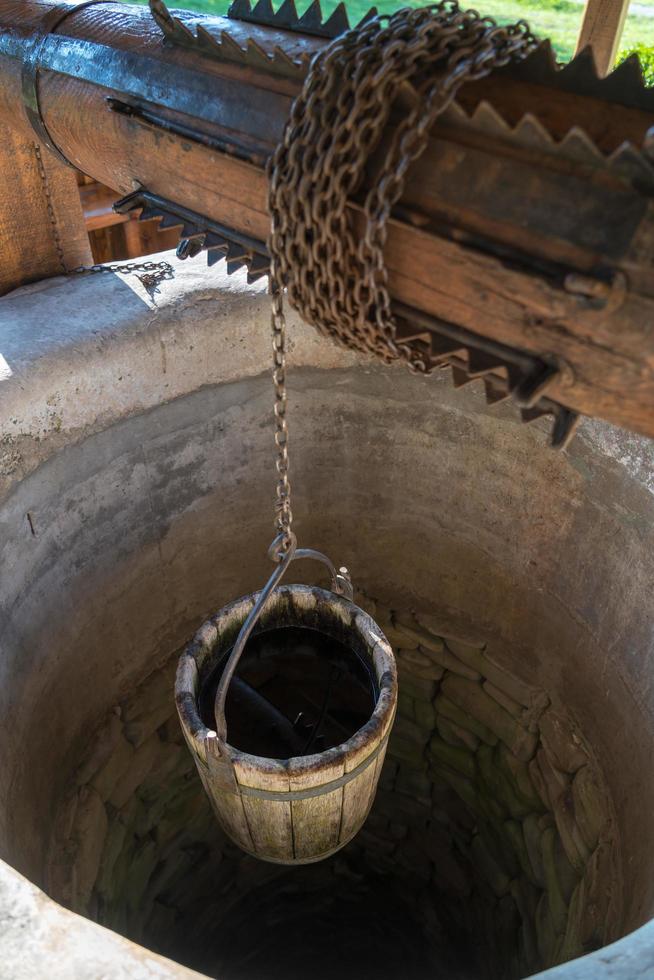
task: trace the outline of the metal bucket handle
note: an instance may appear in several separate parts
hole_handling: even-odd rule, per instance
[[[278,564],[266,584],[261,591],[259,597],[243,624],[221,677],[215,696],[214,708],[217,736],[224,743],[227,739],[225,706],[228,689],[247,641],[262,612],[265,605],[272,592],[281,580],[292,561],[303,558],[315,559],[326,565],[330,573],[333,592],[349,600],[353,600],[353,589],[347,568],[342,568],[337,571],[330,559],[324,554],[316,550],[308,548],[298,549],[296,536],[290,531],[290,535],[280,534],[272,543],[268,551],[269,557]],[[286,542],[288,547],[283,547]]]

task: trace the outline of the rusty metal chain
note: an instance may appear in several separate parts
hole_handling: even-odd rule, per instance
[[[292,518],[289,473],[287,410],[286,369],[286,325],[283,304],[283,292],[271,270],[270,282],[273,359],[273,380],[275,395],[274,408],[277,481],[276,494],[275,521],[277,534],[282,536],[282,551],[288,551],[292,542]]]
[[[292,306],[322,333],[349,348],[376,355],[387,362],[401,358],[415,371],[429,371],[429,362],[419,353],[397,342],[384,257],[387,221],[402,192],[407,169],[424,151],[434,122],[452,101],[459,87],[530,53],[538,43],[525,22],[503,27],[471,10],[462,11],[454,0],[380,16],[330,42],[312,61],[302,91],[293,104],[284,135],[269,164],[270,255],[277,461],[277,531],[290,541],[291,515],[286,411],[284,289]],[[353,226],[346,206],[360,188],[368,160],[377,146],[400,92],[411,98],[413,104],[400,122],[362,206],[362,221]]]
[[[160,283],[165,280],[174,279],[174,268],[166,261],[149,261],[118,263],[95,264],[90,266],[80,266],[73,269],[69,274],[104,273],[111,273],[116,272],[124,274],[135,274],[148,292],[157,291]]]
[[[61,269],[66,274],[67,268],[64,251],[59,232],[59,228],[54,208],[49,182],[44,163],[40,145],[35,143],[33,147],[46,205],[46,208],[51,229],[53,241]]]

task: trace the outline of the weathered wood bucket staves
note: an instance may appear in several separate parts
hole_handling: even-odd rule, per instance
[[[176,702],[184,734],[219,823],[230,838],[244,850],[260,859],[285,864],[302,864],[323,860],[347,844],[362,826],[372,805],[396,708],[397,672],[391,648],[375,621],[351,601],[351,585],[322,555],[311,550],[295,550],[294,543],[263,591],[231,602],[202,626],[179,660],[176,683]],[[306,585],[275,586],[293,557],[314,557],[326,562],[332,571],[332,592]],[[288,746],[287,759],[242,750],[253,748],[276,756]],[[227,740],[227,722],[236,735],[231,745]],[[236,663],[244,652],[241,671],[235,676]],[[210,727],[215,709],[216,730]],[[324,751],[312,751],[323,741]]]

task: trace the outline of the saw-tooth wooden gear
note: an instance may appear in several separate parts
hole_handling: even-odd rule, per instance
[[[162,0],[152,0],[150,7],[154,18],[163,32],[168,43],[193,50],[204,56],[226,61],[260,70],[299,79],[307,68],[310,58],[307,52],[300,50],[290,54],[278,45],[273,45],[271,49],[263,48],[256,38],[248,38],[243,41],[235,37],[227,30],[223,30],[217,35],[206,30],[201,24],[188,24],[180,18],[171,14]]]
[[[207,265],[212,266],[222,259],[226,259],[228,273],[232,274],[243,267],[247,268],[248,282],[254,282],[269,272],[269,260],[265,244],[238,233],[221,225],[143,190],[134,192],[114,204],[114,210],[122,214],[138,211],[140,220],[160,219],[161,227],[179,229],[180,243],[177,250],[178,257],[182,259],[192,258],[203,251],[207,251]]]
[[[560,370],[554,359],[525,358],[499,344],[484,344],[472,334],[462,337],[463,332],[441,321],[422,321],[422,329],[405,306],[398,321],[398,338],[408,347],[421,350],[428,370],[434,366],[451,367],[454,387],[458,387],[483,377],[487,403],[493,404],[511,397],[518,403],[522,420],[528,422],[546,415],[554,416],[551,441],[554,447],[563,448],[573,435],[578,423],[578,414],[546,398],[546,391]],[[654,167],[647,157],[628,144],[622,144],[605,157],[580,127],[573,127],[558,144],[536,117],[526,115],[512,128],[487,102],[477,104],[471,118],[455,103],[447,113],[449,124],[472,128],[513,144],[567,158],[594,170],[608,170],[648,195],[654,191]],[[645,90],[638,60],[634,57],[620,67],[617,78],[598,78],[591,52],[585,51],[564,68],[557,65],[549,42],[544,42],[531,54],[502,70],[519,72],[527,62],[530,67],[523,77],[567,91],[577,90],[602,98],[613,97],[649,110],[654,101]],[[299,17],[293,0],[286,0],[276,12],[269,0],[260,0],[253,8],[248,0],[235,0],[228,12],[228,17],[257,25],[328,38],[332,38],[349,29],[347,14],[342,4],[323,22],[319,0],[315,0],[303,16]],[[185,44],[206,43],[207,34],[199,29],[196,37],[177,19],[170,16],[160,0],[153,0],[152,7],[163,30],[172,42]],[[267,57],[261,47],[248,45],[244,56],[260,61]],[[359,28],[377,14],[373,7],[358,24]],[[186,243],[182,242],[180,255],[188,254]],[[298,70],[306,71],[306,63],[294,64]]]
[[[234,0],[226,14],[229,18],[280,29],[290,30],[318,37],[329,39],[334,38],[350,29],[349,17],[344,3],[339,3],[328,17],[324,18],[319,0],[314,0],[303,14],[299,17],[294,0],[285,0],[275,11],[270,0],[258,0],[253,9],[250,0]],[[377,14],[377,9],[373,6],[355,26],[360,27]]]

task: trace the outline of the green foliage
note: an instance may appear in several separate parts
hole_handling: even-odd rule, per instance
[[[644,79],[647,85],[654,85],[654,46],[648,46],[641,43],[637,43],[622,51],[619,57],[619,64],[632,54],[636,54],[639,58]]]
[[[478,0],[459,0],[462,7],[473,6],[485,15],[490,15],[503,24],[511,23],[521,19],[527,20],[534,33],[540,38],[550,38],[558,61],[565,62],[573,56],[581,23],[584,5],[583,0]],[[654,84],[654,48],[642,44],[639,39],[653,35],[654,19],[638,12],[628,14],[622,38],[622,47],[618,61],[633,51],[639,54],[647,83]],[[344,0],[352,23],[357,23],[373,4],[383,13],[389,13],[403,6],[420,6],[428,0]],[[225,14],[232,0],[168,0],[168,5],[173,8],[182,8],[208,13]],[[323,13],[328,16],[339,0],[322,0]],[[295,0],[298,11],[303,12],[311,0]],[[276,9],[283,0],[272,0]],[[125,0],[129,2],[147,3],[147,0]]]
[[[543,12],[557,12],[575,15],[578,17],[580,13],[580,6],[578,0],[516,0],[516,2],[527,9],[525,16],[529,17],[531,11],[534,15]]]

